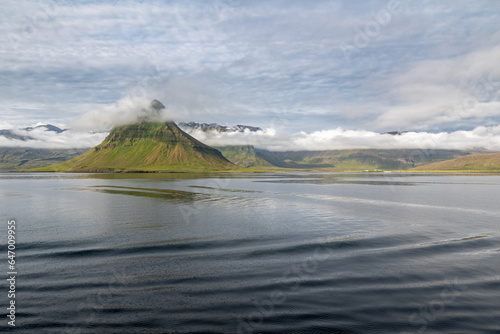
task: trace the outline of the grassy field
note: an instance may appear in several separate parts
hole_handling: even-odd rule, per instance
[[[500,153],[490,153],[486,154],[476,154],[465,156],[450,160],[425,165],[412,169],[412,171],[441,172],[500,172]]]

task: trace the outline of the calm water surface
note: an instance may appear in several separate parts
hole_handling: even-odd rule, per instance
[[[6,243],[7,219],[17,219],[16,329],[8,328],[6,314],[8,287],[4,280],[0,301],[4,316],[0,326],[0,332],[36,333],[500,333],[500,175],[358,174],[304,174],[248,174],[226,175],[152,174],[109,175],[67,174],[0,174],[1,230],[3,263],[0,268],[5,278],[7,270]]]

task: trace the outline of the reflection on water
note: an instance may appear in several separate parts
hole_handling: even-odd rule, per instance
[[[498,333],[500,304],[499,254],[500,246],[498,201],[500,176],[352,173],[222,174],[0,174],[0,199],[4,216],[18,219],[19,292],[17,296],[18,318],[16,332],[27,333]]]
[[[188,201],[203,200],[210,196],[203,196],[203,194],[198,194],[190,192],[177,190],[154,189],[150,188],[127,187],[119,186],[105,186],[101,185],[99,186],[91,186],[86,188],[82,188],[82,190],[90,190],[92,191],[110,194],[118,194],[123,195],[140,196],[154,198],[160,198],[170,200],[184,201]]]

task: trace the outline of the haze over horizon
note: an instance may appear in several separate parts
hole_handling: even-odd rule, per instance
[[[482,147],[500,151],[500,68],[496,65],[500,58],[499,3],[492,1],[448,1],[437,3],[406,0],[371,1],[360,4],[343,1],[317,1],[313,2],[226,0],[184,2],[180,1],[49,1],[7,1],[3,3],[0,28],[0,73],[3,83],[0,87],[0,130],[48,123],[75,130],[61,134],[41,133],[33,143],[13,142],[0,138],[0,146],[73,147],[84,139],[88,145],[96,145],[104,138],[102,133],[88,134],[89,130],[104,131],[134,119],[143,106],[156,98],[166,105],[167,111],[161,120],[208,122],[225,125],[244,124],[262,127],[263,132],[230,135],[195,134],[209,144],[244,143],[274,149],[397,148],[465,148]],[[393,130],[420,132],[399,136],[383,136],[378,133]]]

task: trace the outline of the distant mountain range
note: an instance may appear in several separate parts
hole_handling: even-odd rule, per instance
[[[453,150],[439,149],[433,150],[421,149],[394,149],[390,150],[376,149],[357,149],[313,151],[297,151],[275,152],[256,148],[251,145],[243,146],[216,146],[223,156],[233,163],[241,167],[250,168],[270,169],[274,168],[311,170],[350,171],[404,170],[409,170],[420,166],[424,166],[429,164],[482,153],[489,153],[489,151],[480,149],[472,150]],[[209,124],[203,123],[190,122],[188,123],[179,123],[180,127],[188,133],[198,130],[206,132],[212,131],[223,132],[242,132],[246,130],[253,132],[263,130],[258,127],[240,125],[234,126],[224,126],[214,123]],[[410,131],[390,131],[382,134],[400,136]]]
[[[262,131],[262,128],[258,127],[251,126],[245,125],[225,126],[214,123],[205,123],[189,122],[185,123],[185,122],[178,123],[180,128],[189,133],[195,130],[200,130],[204,132],[214,131],[219,132],[243,132],[246,130],[253,132]],[[412,131],[392,131],[388,132],[381,133],[386,134],[397,136],[395,135],[401,135]]]
[[[350,149],[348,150],[306,151],[272,152],[265,150],[255,150],[257,156],[274,165],[283,168],[306,169],[328,169],[333,171],[388,170],[405,170],[438,161],[451,159],[462,156],[471,154],[473,152],[454,150],[418,150],[404,149],[392,150],[358,149]]]
[[[256,127],[244,125],[228,126],[223,126],[216,123],[205,123],[187,122],[189,123],[180,122],[178,124],[180,128],[189,133],[195,130],[200,130],[206,132],[210,131],[225,132],[243,132],[246,130],[253,132],[262,131],[261,127]]]
[[[67,161],[85,152],[87,149],[45,149],[29,148],[7,147],[0,147],[0,171],[13,171],[21,169],[26,169],[43,167]]]
[[[180,172],[247,170],[254,171],[283,170],[364,171],[399,170],[431,171],[448,170],[465,171],[469,170],[488,171],[500,171],[500,153],[492,153],[486,150],[415,150],[409,149],[387,150],[365,149],[274,152],[256,148],[250,145],[240,146],[209,147],[191,136],[188,132],[199,131],[231,132],[260,131],[259,127],[242,125],[224,126],[214,123],[179,123],[179,126],[172,122],[161,123],[144,121],[114,128],[102,143],[84,153],[80,150],[52,150],[17,148],[0,148],[0,170],[15,170],[35,168],[39,171],[98,172]],[[22,129],[28,132],[42,128],[46,131],[61,133],[66,131],[50,124]],[[20,136],[9,130],[0,130],[0,135],[13,139],[28,140],[30,136]],[[156,100],[151,103],[152,108],[160,110],[165,106]],[[388,135],[400,135],[405,132],[393,131]]]
[[[256,149],[252,145],[215,147],[222,157],[215,153],[215,160],[194,157],[194,148],[189,149],[181,148],[169,150],[162,143],[162,148],[152,149],[155,144],[146,138],[132,147],[131,143],[123,142],[109,150],[116,143],[115,139],[108,138],[103,143],[88,151],[72,149],[59,150],[21,148],[0,148],[0,171],[10,171],[51,166],[42,170],[49,171],[118,171],[133,170],[150,171],[154,170],[163,171],[191,171],[229,169],[237,167],[262,170],[296,169],[301,170],[356,171],[398,170],[437,170],[442,169],[453,170],[481,169],[479,161],[467,166],[451,165],[439,165],[431,167],[430,163],[441,162],[452,163],[454,158],[484,156],[489,158],[490,154],[473,154],[476,152],[452,150],[346,150],[278,152]],[[169,127],[173,124],[144,124],[117,128],[118,134],[126,130],[136,132],[155,132],[161,127]],[[500,166],[499,161],[497,165],[488,167],[491,171]],[[167,151],[176,153],[169,157]],[[235,165],[227,166],[227,160]]]
[[[22,141],[33,140],[34,138],[28,135],[29,136],[24,136],[16,134],[13,130],[5,129],[4,130],[0,130],[0,136],[3,136],[9,139],[22,140]],[[60,129],[59,127],[49,124],[45,125],[41,125],[34,127],[28,127],[20,129],[25,131],[30,132],[37,129],[44,129],[45,131],[49,131],[57,133],[61,133],[67,130],[65,129]]]

